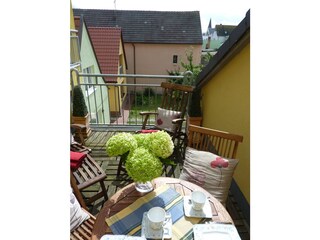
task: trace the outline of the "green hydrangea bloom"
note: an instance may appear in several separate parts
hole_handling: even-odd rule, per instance
[[[162,164],[160,160],[153,154],[149,152],[146,148],[140,147],[136,149],[131,151],[130,152],[127,158],[125,166],[129,176],[136,182],[145,182],[150,181],[155,178],[161,176],[162,170]]]
[[[106,150],[108,155],[111,156],[117,156],[122,155],[127,152],[131,150],[136,149],[138,145],[137,142],[131,133],[127,133],[123,132],[113,136],[107,141],[106,146]]]
[[[162,158],[167,158],[171,155],[172,155],[174,147],[171,137],[167,132],[163,131],[159,131],[157,132],[151,133],[148,140],[148,147],[150,151],[151,152],[156,156]]]
[[[133,136],[137,142],[138,147],[143,147],[147,149],[149,149],[149,140],[150,142],[149,138],[150,134],[134,134]]]

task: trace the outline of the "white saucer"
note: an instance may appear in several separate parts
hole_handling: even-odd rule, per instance
[[[104,234],[100,240],[147,240],[143,237],[132,236],[120,235],[112,235],[106,234],[105,236]]]
[[[208,199],[206,201],[204,206],[202,210],[196,210],[192,208],[191,197],[192,196],[184,196],[184,211],[186,216],[189,217],[207,218],[212,218],[212,210],[209,202]]]
[[[147,217],[147,213],[146,211],[143,215],[141,231],[141,236],[147,238],[158,239],[162,239],[162,234],[164,234],[164,239],[171,239],[172,237],[172,221],[171,214],[169,213],[167,213],[167,220],[165,224],[163,229],[156,230],[152,229],[149,225],[149,221]]]
[[[219,224],[211,223],[209,224],[197,224],[193,226],[194,239],[197,240],[209,240],[213,239],[230,240],[241,240],[241,239],[234,225],[230,224]]]

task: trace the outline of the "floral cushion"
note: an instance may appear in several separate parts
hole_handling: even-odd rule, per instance
[[[216,198],[225,206],[234,171],[238,163],[238,160],[232,159],[227,159],[206,151],[201,151],[188,147],[187,146],[184,163],[180,179],[186,180],[194,183],[202,187],[210,193]]]
[[[182,113],[178,111],[168,110],[158,107],[158,115],[156,120],[156,124],[155,124],[158,128],[169,131],[174,131],[174,124],[172,124],[172,120],[179,118],[180,118],[181,114]]]

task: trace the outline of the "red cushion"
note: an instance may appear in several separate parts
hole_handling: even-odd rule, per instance
[[[157,132],[160,130],[142,130],[138,132],[142,133],[148,133]]]
[[[70,151],[70,165],[73,170],[77,169],[80,166],[87,155],[86,153],[76,152]]]

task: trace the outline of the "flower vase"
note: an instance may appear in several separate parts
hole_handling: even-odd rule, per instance
[[[135,187],[138,192],[144,193],[149,192],[153,190],[153,186],[151,182],[149,181],[143,183],[141,182],[135,182]]]

